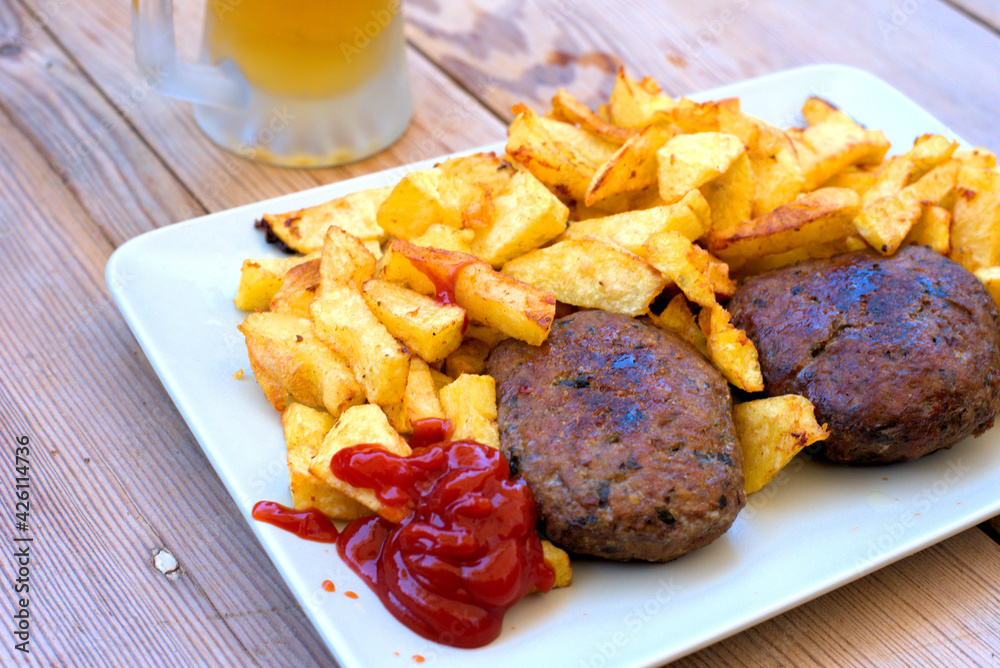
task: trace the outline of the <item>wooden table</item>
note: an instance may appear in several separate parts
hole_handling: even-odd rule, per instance
[[[3,269],[0,407],[3,444],[10,463],[17,435],[31,437],[32,629],[30,658],[14,651],[9,633],[0,647],[0,663],[42,665],[331,665],[332,658],[257,543],[165,392],[107,293],[103,267],[114,248],[138,234],[186,218],[502,139],[516,101],[542,108],[560,85],[593,105],[608,94],[617,66],[656,77],[669,93],[694,91],[801,64],[836,61],[865,68],[897,87],[970,141],[1000,151],[1000,16],[992,0],[845,0],[798,4],[789,0],[618,3],[559,0],[524,2],[409,0],[406,5],[410,63],[417,104],[415,120],[401,141],[379,156],[339,169],[283,170],[246,162],[213,146],[196,128],[187,105],[153,95],[133,64],[128,3],[57,0],[0,0],[0,255]],[[1000,549],[996,518],[863,579],[677,662],[683,665],[1000,665]],[[176,2],[182,54],[196,54],[203,1]],[[180,568],[168,577],[153,565],[160,549],[174,554]],[[4,615],[15,606],[11,586],[3,585]],[[4,488],[12,489],[12,465],[3,466]],[[5,511],[3,535],[14,536],[14,527]],[[5,583],[13,560],[2,559]]]

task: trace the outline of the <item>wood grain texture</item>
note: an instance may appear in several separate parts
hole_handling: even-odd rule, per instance
[[[618,66],[624,64],[633,75],[653,75],[668,92],[678,95],[796,66],[824,62],[839,62],[866,69],[901,90],[969,141],[1000,150],[995,129],[1000,122],[1000,79],[993,75],[1000,56],[1000,39],[997,34],[938,0],[909,3],[905,12],[895,0],[818,2],[806,5],[742,0],[666,3],[617,3],[612,1],[548,0],[450,3],[439,0],[414,0],[407,5],[411,40],[468,88],[484,90],[484,98],[495,112],[509,119],[511,105],[523,101],[536,108],[547,108],[551,95],[562,86],[593,106],[607,98]]]
[[[796,666],[994,666],[1000,663],[1000,601],[989,590],[1000,578],[1000,547],[979,530],[970,530],[749,630],[671,664],[675,668],[689,668],[721,665],[742,668],[779,665]]]
[[[14,224],[0,246],[0,261],[17,283],[0,292],[0,311],[4,314],[0,364],[5,370],[0,399],[5,444],[22,434],[31,438],[31,535],[35,538],[32,566],[32,653],[38,665],[120,666],[145,661],[149,666],[165,656],[176,665],[323,665],[330,659],[321,642],[298,642],[315,633],[283,585],[169,400],[103,286],[103,267],[112,247],[58,175],[5,115],[0,116],[0,142],[6,153],[0,164],[0,193],[5,217]],[[152,566],[153,551],[167,548],[179,561],[184,574],[170,580]],[[11,643],[1,643],[0,664],[15,665]],[[13,610],[12,588],[3,587],[4,609]],[[3,514],[4,535],[14,535],[11,516]],[[11,467],[3,467],[5,487],[12,488]]]
[[[0,93],[0,107],[40,152],[48,165],[60,175],[70,192],[88,212],[110,239],[123,240],[135,235],[137,231],[167,224],[204,211],[183,185],[69,57],[21,6],[8,0],[0,0],[0,32],[6,46],[0,49]]]
[[[390,149],[371,158],[344,167],[313,170],[282,169],[248,161],[213,145],[195,125],[189,105],[154,94],[133,63],[129,3],[90,3],[85,11],[73,11],[65,4],[46,14],[46,0],[24,0],[35,20],[44,20],[44,27],[54,35],[105,97],[190,190],[200,206],[175,220],[201,214],[202,210],[215,211],[320,185],[496,141],[504,137],[504,126],[475,98],[459,88],[414,49],[409,51],[409,65],[413,81],[417,112],[409,129]],[[197,26],[197,29],[178,30],[180,52],[195,54],[204,1],[182,0],[174,3],[177,26]],[[130,236],[149,228],[136,228]]]

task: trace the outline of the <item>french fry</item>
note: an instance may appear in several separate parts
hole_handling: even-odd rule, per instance
[[[402,404],[403,411],[409,423],[426,419],[444,419],[445,415],[438,396],[438,391],[431,368],[424,360],[417,358],[411,358],[406,391]]]
[[[922,211],[919,201],[903,193],[883,197],[866,206],[854,220],[854,224],[858,232],[870,246],[884,255],[891,255],[898,249],[907,235],[920,218]]]
[[[592,111],[563,88],[560,88],[552,99],[552,112],[555,119],[574,124],[603,139],[618,144],[623,144],[636,133],[636,129],[616,126]]]
[[[471,246],[475,233],[473,229],[459,229],[433,222],[422,235],[409,239],[415,245],[470,254],[472,251]]]
[[[713,229],[720,230],[730,229],[750,220],[754,193],[754,183],[748,153],[744,152],[737,156],[722,175],[702,185],[700,190],[708,204],[711,212],[711,225]]]
[[[499,448],[499,432],[496,421],[497,417],[495,383],[491,376],[483,375],[463,374],[440,391],[440,399],[446,418],[451,422],[453,430],[451,436],[453,440],[472,440],[494,448]]]
[[[482,374],[486,367],[486,360],[492,348],[486,343],[480,340],[472,338],[467,338],[456,351],[449,355],[445,362],[444,368],[447,375],[453,378],[457,378],[463,374]]]
[[[756,219],[730,229],[710,232],[708,236],[708,246],[712,253],[727,261],[781,253],[812,244],[820,244],[844,239],[855,231],[851,223],[860,210],[860,199],[855,191],[844,188],[824,188],[804,195],[794,201]]]
[[[314,508],[333,519],[352,520],[373,514],[370,509],[330,486],[310,471],[310,466],[326,435],[336,421],[329,413],[292,402],[282,413],[281,417],[287,448],[286,458],[289,476],[289,485],[294,507],[299,510]]]
[[[336,227],[331,227],[325,236],[320,258],[319,271],[321,279],[320,285],[325,289],[332,284],[341,283],[351,283],[358,287],[374,275],[377,260],[360,239]]]
[[[358,289],[352,285],[336,284],[324,288],[312,301],[311,308],[318,337],[346,360],[369,402],[387,405],[400,403],[404,396],[409,365],[409,355],[370,310]]]
[[[650,318],[656,326],[675,333],[688,342],[707,358],[709,357],[706,338],[690,309],[683,294],[678,294],[673,297],[661,314],[657,315],[651,313]]]
[[[393,336],[398,339],[411,351],[427,362],[435,363],[443,360],[454,352],[462,343],[466,312],[458,305],[447,305],[398,284],[373,278],[363,284],[361,293],[369,309]]]
[[[646,85],[633,79],[625,73],[624,68],[620,68],[608,103],[608,112],[612,123],[627,128],[641,128],[655,122],[657,112],[667,111],[677,104],[674,100],[661,92],[656,84]]]
[[[390,187],[380,187],[356,192],[315,206],[280,214],[264,214],[260,222],[275,236],[289,248],[300,253],[309,253],[321,249],[328,229],[332,226],[336,226],[364,241],[384,241],[386,237],[384,229],[376,222],[376,213],[391,191]]]
[[[400,456],[408,456],[411,452],[409,445],[391,426],[383,411],[376,405],[367,404],[353,407],[345,411],[326,435],[310,464],[310,472],[330,487],[340,492],[391,522],[399,522],[405,516],[406,510],[384,505],[370,488],[358,488],[336,477],[330,467],[333,455],[345,448],[362,444],[379,445],[391,453]]]
[[[507,263],[503,269],[504,273],[543,290],[550,291],[560,302],[588,308],[600,308],[607,311],[637,315],[644,313],[653,299],[664,287],[665,281],[658,271],[641,258],[626,250],[600,238],[573,238],[533,251]]]
[[[691,190],[702,186],[725,173],[738,156],[745,152],[745,147],[737,136],[715,132],[707,132],[691,135],[678,135],[666,142],[657,152],[659,194],[664,203],[670,204],[678,201]]]
[[[330,414],[336,416],[348,407],[362,402],[365,395],[345,360],[325,346],[315,334],[312,321],[294,316],[277,313],[254,313],[249,315],[239,327],[239,331],[245,336],[250,363],[257,381],[268,400],[276,410],[283,411],[291,400],[313,407],[325,407]]]
[[[476,231],[469,251],[498,269],[504,263],[555,238],[565,230],[569,214],[569,209],[529,172],[519,172],[510,181],[506,189],[499,194],[494,203],[494,219],[488,227]]]
[[[710,359],[730,383],[743,390],[750,392],[762,391],[764,386],[756,348],[743,331],[734,327],[731,323],[731,315],[723,308],[717,304],[707,308],[703,308],[699,315],[699,325],[705,335]]]
[[[963,166],[958,173],[956,189],[956,199],[953,210],[951,230],[951,243],[953,248],[966,248],[970,262],[976,268],[1000,265],[1000,172],[990,169]]]
[[[733,408],[733,418],[743,455],[744,486],[748,494],[760,491],[799,452],[806,447],[829,437],[829,432],[816,422],[813,405],[807,398],[797,395],[783,395],[736,404]]]
[[[588,186],[585,198],[586,205],[590,206],[614,196],[646,191],[657,186],[658,182],[657,169],[658,169],[657,152],[666,142],[677,134],[676,128],[661,124],[651,124],[644,128],[626,141],[611,158],[597,169]]]
[[[598,167],[609,160],[618,148],[617,144],[600,139],[575,126],[551,119],[545,119],[521,104],[513,109],[517,115],[508,128],[507,154],[563,199],[584,201],[589,184]]]
[[[292,267],[285,274],[283,283],[272,299],[268,310],[274,313],[283,313],[311,320],[311,314],[309,306],[320,284],[320,259],[315,259]]]
[[[923,207],[921,216],[907,234],[903,242],[904,245],[924,245],[941,254],[946,255],[951,251],[950,240],[951,212],[941,207],[931,205]]]
[[[704,235],[709,229],[706,221],[698,216],[682,199],[679,203],[646,209],[630,211],[618,214],[576,222],[570,225],[566,232],[566,238],[577,238],[596,237],[608,239],[642,258],[646,256],[645,244],[652,235],[671,230],[692,241]],[[690,193],[700,195],[699,191],[695,190]]]
[[[669,231],[653,235],[646,243],[646,258],[654,268],[677,285],[688,299],[704,307],[709,307],[716,304],[715,291],[709,272],[710,259],[707,251],[693,244],[677,232]]]
[[[280,289],[287,271],[296,266],[319,257],[318,251],[305,256],[278,258],[245,259],[242,264],[240,278],[234,302],[237,308],[247,311],[260,311],[267,310],[274,296]]]

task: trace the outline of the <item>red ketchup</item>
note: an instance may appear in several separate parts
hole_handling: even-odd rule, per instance
[[[253,506],[252,517],[256,520],[266,522],[295,534],[304,539],[319,542],[334,543],[338,538],[338,532],[334,524],[323,513],[315,509],[300,510],[289,508],[277,503],[269,501],[260,501]]]
[[[476,262],[477,258],[469,256],[461,259],[450,257],[448,263],[440,265],[431,263],[415,257],[409,258],[413,265],[422,273],[430,279],[434,286],[436,300],[445,305],[452,305],[457,304],[456,300],[454,283],[458,272],[465,267]]]
[[[341,450],[332,457],[331,468],[336,476],[355,486],[373,488],[377,497],[388,506],[386,515],[404,518],[396,524],[377,516],[352,521],[337,539],[338,553],[378,596],[389,611],[405,625],[425,638],[447,645],[466,648],[485,646],[499,635],[505,612],[534,587],[546,592],[554,585],[554,572],[543,560],[542,545],[536,533],[536,509],[530,491],[522,480],[511,480],[507,463],[498,450],[470,441],[458,441],[415,448],[409,457],[398,457],[375,445],[360,445]]]

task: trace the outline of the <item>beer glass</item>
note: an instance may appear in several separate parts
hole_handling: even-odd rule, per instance
[[[412,117],[413,104],[407,67],[401,0],[207,0],[200,63],[180,63],[176,52],[171,0],[133,0],[133,36],[137,62],[156,90],[163,94],[193,102],[196,123],[214,142],[246,157],[282,166],[329,166],[358,160],[385,148],[402,134]]]

